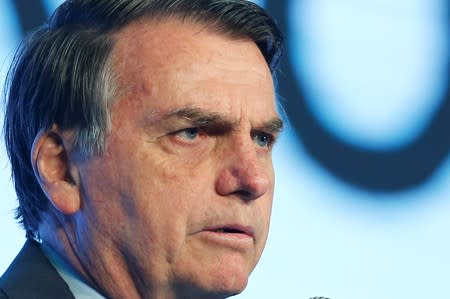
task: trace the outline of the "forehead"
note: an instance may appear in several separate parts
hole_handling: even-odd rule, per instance
[[[144,20],[130,24],[116,35],[116,44],[113,51],[113,65],[116,75],[120,91],[126,99],[127,95],[135,97],[141,96],[151,100],[152,106],[161,109],[175,109],[181,104],[188,106],[209,105],[215,107],[218,95],[222,98],[221,105],[232,104],[236,98],[249,102],[256,100],[261,101],[261,109],[267,111],[275,111],[275,98],[271,73],[263,56],[254,42],[250,40],[234,39],[208,29],[207,25],[172,19],[160,22]],[[180,103],[181,97],[186,102]]]

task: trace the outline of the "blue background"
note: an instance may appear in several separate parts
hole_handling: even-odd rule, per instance
[[[308,298],[314,296],[326,296],[333,299],[450,298],[450,162],[448,158],[450,134],[450,113],[443,104],[448,101],[449,35],[449,4],[444,0],[316,0],[270,1],[257,1],[269,8],[282,25],[287,41],[287,52],[280,77],[280,100],[285,106],[288,126],[274,152],[277,177],[271,232],[264,255],[251,277],[248,288],[236,298]],[[15,196],[9,176],[9,165],[1,142],[0,161],[0,187],[2,202],[0,206],[0,272],[4,271],[23,243],[25,234],[14,221]],[[23,34],[18,12],[12,0],[0,1],[0,77],[3,81],[14,51]],[[50,13],[61,0],[43,0],[46,14]],[[332,137],[337,143],[325,143],[324,136]],[[310,118],[319,125],[314,127]],[[301,102],[303,111],[297,110]],[[392,152],[395,159],[388,160]],[[427,139],[420,136],[435,136]]]

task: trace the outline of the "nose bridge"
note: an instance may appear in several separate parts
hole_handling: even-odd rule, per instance
[[[240,141],[235,143],[233,147],[233,158],[232,160],[233,168],[237,175],[241,172],[245,172],[245,174],[248,174],[262,172],[261,162],[257,155],[255,147],[251,140]]]
[[[269,168],[263,158],[258,155],[255,145],[249,136],[246,138],[240,138],[232,143],[224,157],[225,161],[225,168],[218,184],[218,190],[222,195],[237,194],[241,197],[248,200],[255,199],[263,195],[269,190],[271,177]]]

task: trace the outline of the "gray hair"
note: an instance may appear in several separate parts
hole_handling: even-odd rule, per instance
[[[101,154],[105,151],[106,138],[110,129],[109,105],[116,97],[114,74],[110,56],[115,43],[114,34],[132,22],[142,19],[161,20],[171,17],[207,25],[210,30],[235,38],[247,38],[253,40],[259,48],[274,77],[283,51],[281,34],[273,19],[262,9],[254,3],[242,0],[67,0],[55,11],[46,24],[28,36],[18,49],[8,74],[6,87],[7,101],[4,126],[5,142],[12,169],[12,175],[19,203],[15,217],[22,223],[28,234],[33,234],[38,228],[41,218],[41,213],[47,209],[49,203],[34,174],[30,159],[31,147],[36,136],[41,130],[48,131],[55,125],[61,130],[70,130],[74,132],[74,149],[86,158]]]

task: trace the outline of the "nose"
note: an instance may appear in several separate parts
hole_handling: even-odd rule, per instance
[[[217,178],[216,185],[216,192],[222,196],[235,196],[247,201],[254,200],[261,197],[270,190],[273,183],[273,172],[272,163],[270,157],[258,154],[254,144],[251,140],[248,144],[241,143],[234,146],[225,152],[220,162],[222,167]]]

